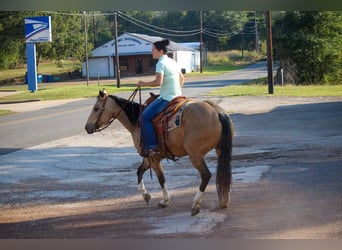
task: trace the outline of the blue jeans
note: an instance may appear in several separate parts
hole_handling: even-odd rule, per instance
[[[145,149],[154,149],[158,148],[158,145],[156,136],[152,122],[153,118],[167,108],[169,102],[160,98],[158,98],[148,105],[144,110],[141,116],[141,136],[143,143],[144,150]]]

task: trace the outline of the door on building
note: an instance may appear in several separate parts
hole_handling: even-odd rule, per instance
[[[142,58],[140,57],[139,56],[136,60],[136,74],[143,74],[143,69]]]

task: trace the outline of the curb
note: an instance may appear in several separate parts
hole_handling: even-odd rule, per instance
[[[10,101],[0,102],[0,106],[2,104],[16,104],[20,103],[33,102],[41,101],[41,99],[30,99],[28,100],[12,101]]]

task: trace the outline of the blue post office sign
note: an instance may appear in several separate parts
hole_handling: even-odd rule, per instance
[[[52,41],[51,30],[51,17],[49,16],[42,16],[38,17],[35,17],[25,18],[25,35],[26,43],[50,42]]]

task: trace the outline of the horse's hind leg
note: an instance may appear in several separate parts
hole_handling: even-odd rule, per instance
[[[145,187],[143,180],[143,176],[145,172],[150,166],[147,158],[144,158],[142,163],[139,167],[137,171],[138,185],[138,190],[142,195],[144,199],[148,204],[151,198],[150,192],[149,194],[147,190]]]
[[[203,194],[212,175],[211,174],[204,160],[203,156],[199,156],[189,155],[190,159],[192,163],[198,171],[201,177],[201,181],[199,189],[194,197],[191,213],[192,217],[200,212],[200,205],[202,198]]]

